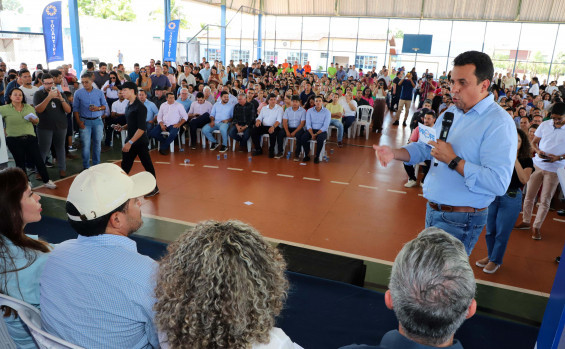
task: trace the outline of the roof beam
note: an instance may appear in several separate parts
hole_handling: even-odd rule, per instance
[[[340,0],[335,0],[334,7],[334,11],[336,16],[337,16],[341,15],[339,14],[340,4]]]
[[[425,0],[422,0],[421,6],[421,10],[420,19],[423,19],[424,17],[424,12]]]
[[[522,5],[522,0],[519,0],[517,8],[516,16],[515,17],[515,21],[518,21],[520,17]],[[483,16],[484,18],[484,15]]]

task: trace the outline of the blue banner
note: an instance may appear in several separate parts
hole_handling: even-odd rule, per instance
[[[47,63],[55,61],[63,61],[64,59],[63,45],[62,24],[61,1],[56,1],[49,4],[44,8],[42,16],[43,33],[45,45],[46,59]]]
[[[169,61],[176,62],[176,56],[178,35],[180,20],[171,20],[167,25],[165,29],[164,51],[163,56],[163,61]]]

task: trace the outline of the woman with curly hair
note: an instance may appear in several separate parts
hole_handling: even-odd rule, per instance
[[[232,220],[225,222],[209,221],[198,224],[193,230],[185,233],[169,246],[167,254],[160,263],[156,288],[155,321],[161,333],[161,348],[213,349],[218,348],[242,349],[275,348],[294,348],[292,341],[281,329],[275,327],[275,317],[280,313],[287,295],[288,282],[284,274],[286,265],[280,253],[265,240],[254,228],[239,221]]]
[[[37,236],[26,235],[24,231],[25,226],[29,223],[41,221],[41,210],[40,197],[31,190],[25,173],[20,168],[9,168],[0,172],[0,225],[0,286],[0,293],[22,300],[39,308],[40,298],[39,279],[52,246],[39,240]],[[7,326],[8,331],[18,348],[36,348],[36,345],[29,331],[14,311],[9,308],[3,308],[3,316]]]

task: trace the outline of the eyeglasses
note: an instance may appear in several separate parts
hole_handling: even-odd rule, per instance
[[[112,77],[109,79],[116,80],[116,78],[114,77]]]

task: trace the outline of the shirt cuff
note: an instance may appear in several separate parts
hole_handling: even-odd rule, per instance
[[[475,186],[477,179],[478,174],[480,171],[482,167],[479,165],[477,165],[468,161],[465,161],[464,168],[464,173],[465,183],[468,188],[472,188]]]
[[[416,144],[417,143],[411,143],[409,144],[402,147],[402,148],[407,150],[410,156],[410,160],[403,163],[410,166],[416,164],[422,161],[417,160],[419,159],[419,150]]]

